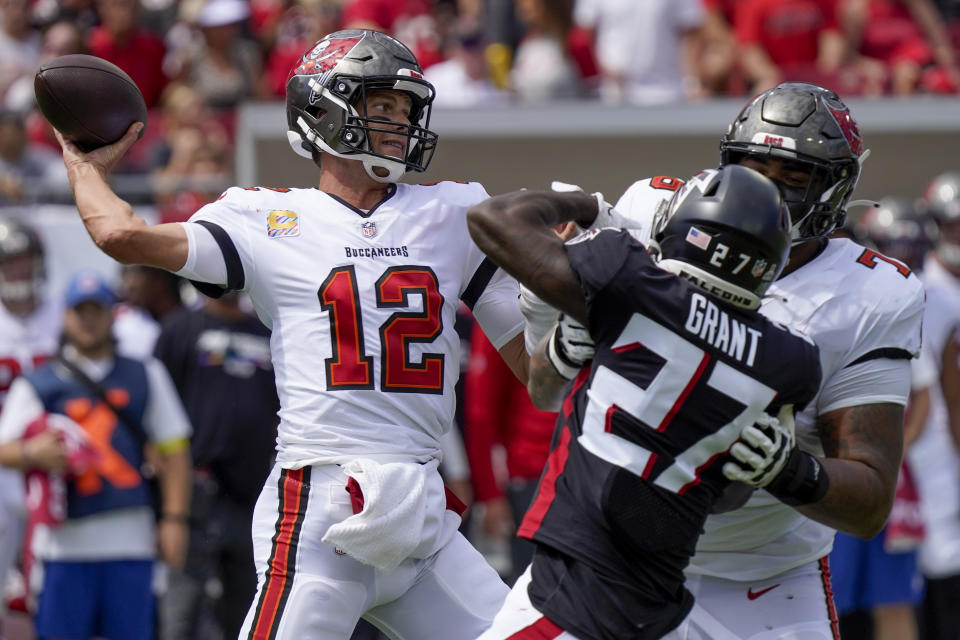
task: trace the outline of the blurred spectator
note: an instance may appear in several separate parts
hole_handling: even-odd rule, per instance
[[[122,285],[123,299],[130,304],[147,311],[152,318],[158,322],[162,322],[167,315],[181,308],[182,302],[180,291],[181,278],[165,270],[137,265],[125,265],[122,272]]]
[[[469,366],[465,386],[465,441],[476,501],[483,504],[483,530],[489,536],[509,539],[513,574],[507,582],[511,583],[531,561],[534,545],[526,540],[517,538],[514,534],[536,490],[539,478],[548,456],[557,414],[540,411],[532,405],[525,386],[517,380],[493,346],[478,328],[472,334]],[[498,478],[493,463],[493,454],[495,446],[503,446],[506,454],[506,478]]]
[[[937,222],[938,236],[934,250],[927,256],[922,277],[926,291],[923,331],[924,345],[932,353],[939,372],[939,384],[934,387],[930,415],[925,430],[909,453],[909,460],[916,472],[916,478],[923,508],[926,536],[920,550],[920,565],[927,579],[927,587],[921,609],[921,636],[926,640],[954,640],[960,636],[960,609],[957,605],[957,595],[960,591],[960,460],[956,446],[960,439],[960,371],[958,365],[960,342],[957,331],[960,314],[960,172],[947,172],[935,178],[927,189],[923,200],[927,213]]]
[[[511,88],[521,100],[534,102],[560,98],[572,98],[580,96],[583,91],[579,70],[567,50],[567,36],[573,24],[573,0],[517,0],[515,4],[517,16],[526,29],[526,34],[517,49],[513,67],[510,74]]]
[[[296,0],[284,14],[277,28],[277,44],[268,55],[265,78],[267,85],[267,92],[275,97],[284,97],[287,79],[291,69],[298,64],[304,51],[327,34],[339,30],[341,22],[340,0]]]
[[[0,205],[22,205],[40,202],[71,201],[71,195],[64,165],[61,158],[54,151],[29,144],[23,115],[12,111],[0,111]]]
[[[516,14],[514,7],[514,0],[486,0],[484,4],[483,21],[483,27],[485,39],[488,43],[485,53],[491,79],[498,88],[505,89],[509,87],[509,73],[513,63],[513,53],[523,36],[523,28]]]
[[[57,358],[41,368],[14,381],[0,418],[0,464],[31,473],[31,497],[46,484],[47,490],[31,501],[31,517],[42,523],[31,545],[37,559],[44,564],[36,616],[37,636],[44,638],[150,638],[155,608],[151,586],[156,553],[173,568],[182,565],[187,541],[186,515],[189,504],[189,424],[165,368],[155,360],[143,362],[116,356],[111,332],[113,293],[97,274],[81,272],[68,285],[65,300],[63,343]],[[142,470],[150,448],[154,449],[161,473],[157,523],[150,493]],[[65,493],[49,487],[65,482]]]
[[[187,55],[177,75],[178,79],[198,91],[208,106],[219,109],[236,107],[241,101],[257,95],[262,68],[259,47],[252,41],[241,36],[241,28],[249,17],[249,3],[245,0],[206,0],[194,16],[187,13],[187,20],[199,29],[202,37],[195,47]]]
[[[11,84],[21,76],[32,75],[39,63],[43,45],[43,39],[40,33],[32,27],[30,20],[30,0],[0,0],[0,97],[4,96]]]
[[[438,94],[433,105],[448,107],[486,106],[492,104],[504,103],[508,96],[494,85],[489,75],[485,53],[486,50],[482,32],[478,26],[473,26],[469,23],[461,23],[452,36],[446,60],[434,65],[425,71],[425,78],[434,85]]]
[[[918,567],[917,550],[925,534],[917,490],[910,466],[905,460],[902,465],[890,518],[883,531],[871,540],[862,540],[838,531],[829,562],[833,580],[835,602],[839,613],[842,636],[877,640],[916,640],[918,636],[915,608],[922,599],[923,579]],[[911,198],[887,197],[881,200],[879,208],[868,209],[855,226],[856,239],[862,244],[903,263],[913,270],[921,269],[926,251],[931,247],[928,231]],[[911,362],[911,390],[904,420],[904,452],[908,451],[921,434],[928,419],[939,368],[929,350],[923,349],[921,357]]]
[[[735,10],[735,32],[741,48],[741,64],[752,93],[761,92],[783,81],[798,80],[830,85],[836,83],[828,80],[837,73],[846,55],[846,45],[838,23],[836,0],[740,0]]]
[[[163,318],[182,307],[180,288],[182,280],[169,272],[139,265],[125,265],[121,273],[121,297],[123,302],[115,307],[115,317],[113,331],[117,341],[118,354],[137,359],[146,359],[153,354]]]
[[[604,101],[613,103],[662,104],[699,96],[699,81],[695,75],[694,56],[699,46],[700,30],[705,15],[700,0],[648,0],[639,3],[620,0],[576,0],[576,23],[595,31],[596,54],[602,75],[600,94]]]
[[[700,84],[703,94],[709,96],[720,96],[744,93],[738,61],[739,53],[736,39],[733,30],[733,16],[737,0],[704,0],[705,11],[703,23],[700,32],[700,41],[695,53],[695,75]]]
[[[844,27],[850,48],[868,61],[879,63],[880,74],[870,75],[874,83],[883,83],[878,87],[871,87],[869,93],[878,94],[886,90],[887,83],[894,95],[909,95],[919,88],[939,93],[954,92],[960,89],[960,70],[957,66],[956,52],[945,25],[932,0],[842,0]]]
[[[89,53],[114,63],[128,74],[141,90],[148,108],[156,106],[167,81],[163,68],[165,49],[163,42],[156,36],[138,25],[140,5],[138,0],[96,0],[96,6],[102,23],[90,32],[87,42]]]
[[[8,390],[15,379],[23,373],[33,371],[54,355],[57,349],[62,315],[60,307],[45,296],[46,280],[45,251],[38,234],[28,226],[8,218],[0,218],[0,411],[5,403]],[[0,467],[0,588],[4,587],[21,551],[26,519],[23,478],[21,472]],[[5,594],[0,589],[0,622],[4,617],[6,606]],[[26,595],[26,587],[21,578],[19,586],[21,591],[14,596],[22,601]]]
[[[348,29],[371,29],[387,33],[398,39],[412,51],[424,70],[442,60],[441,43],[431,0],[345,0],[343,7],[343,28]]]
[[[241,310],[238,293],[229,293],[218,299],[206,299],[203,309],[177,311],[166,318],[156,346],[156,356],[168,367],[194,429],[190,444],[194,463],[194,487],[191,521],[190,548],[183,571],[171,573],[169,586],[160,603],[161,640],[192,640],[201,638],[199,622],[206,584],[213,578],[222,589],[213,606],[223,638],[236,638],[256,590],[257,581],[250,530],[254,505],[272,464],[278,403],[270,357],[269,330],[256,318]]]
[[[918,211],[913,198],[889,196],[880,200],[879,207],[868,208],[857,221],[854,227],[855,236],[858,242],[875,249],[886,256],[899,260],[915,271],[920,272],[927,252],[931,249],[936,230],[931,221]]]
[[[68,22],[73,24],[84,34],[101,22],[94,4],[95,0],[33,0],[33,15],[40,25],[49,25],[59,22]]]
[[[42,54],[37,62],[38,66],[54,58],[64,55],[80,53],[84,53],[83,33],[75,23],[67,21],[58,21],[48,26],[44,32]],[[11,84],[4,98],[4,104],[7,108],[26,113],[35,105],[34,88],[34,73],[29,73],[22,76]]]
[[[184,221],[203,205],[216,199],[230,184],[229,149],[228,135],[225,127],[206,106],[200,93],[188,85],[175,83],[168,87],[163,99],[163,137],[152,150],[150,183],[162,222]]]

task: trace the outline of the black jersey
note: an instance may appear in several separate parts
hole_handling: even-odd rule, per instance
[[[683,586],[683,573],[713,502],[729,482],[720,470],[741,430],[766,412],[775,416],[785,404],[799,409],[812,399],[820,382],[819,354],[813,342],[757,314],[727,304],[657,266],[640,243],[625,231],[604,230],[567,245],[569,260],[580,281],[588,309],[588,327],[597,347],[595,357],[574,381],[559,416],[550,454],[536,495],[518,533],[538,543],[529,595],[535,607],[555,623],[585,640],[657,639],[681,621],[692,605],[692,597]]]

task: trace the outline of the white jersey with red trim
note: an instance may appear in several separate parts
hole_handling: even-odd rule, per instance
[[[847,239],[830,240],[824,250],[806,265],[772,283],[760,311],[768,317],[798,329],[813,338],[820,348],[823,380],[816,398],[796,419],[798,444],[805,450],[818,455],[824,455],[815,427],[816,415],[845,407],[882,402],[905,404],[909,387],[909,358],[919,355],[924,290],[919,280],[906,267]],[[757,491],[742,509],[709,517],[687,572],[737,580],[760,580],[823,557],[831,550],[834,530],[807,518],[763,491]],[[663,177],[634,183],[614,208],[649,232],[655,208],[670,192],[675,182]],[[891,359],[904,362],[903,395],[873,392],[868,384],[853,385],[845,375],[849,367],[862,365],[876,359]]]
[[[24,317],[12,314],[0,303],[0,413],[12,382],[21,374],[30,372],[54,355],[57,350],[62,319],[62,310],[55,304],[44,301],[35,311]],[[23,475],[20,471],[0,467],[0,580],[5,580],[9,570],[13,565],[22,545],[23,528],[26,517],[25,494]],[[0,618],[3,614],[4,604],[0,598]]]
[[[421,461],[440,456],[439,438],[451,425],[454,412],[454,386],[459,375],[460,340],[453,326],[460,299],[466,302],[493,343],[499,348],[522,330],[516,282],[488,260],[468,236],[465,214],[468,207],[489,197],[480,184],[443,182],[432,185],[394,185],[386,199],[369,211],[362,211],[317,189],[229,189],[221,198],[198,211],[187,224],[201,224],[216,238],[227,264],[228,286],[247,291],[261,320],[272,329],[271,346],[281,407],[278,437],[278,463],[292,469],[312,464],[345,463],[359,456],[387,461]]]
[[[925,576],[933,578],[942,578],[960,574],[960,460],[950,432],[948,412],[939,381],[931,387],[931,401],[929,415],[922,432],[907,453],[920,497],[925,526],[925,536],[919,551],[919,564]],[[933,253],[925,259],[922,279],[926,287],[927,301],[924,317],[924,350],[929,354],[939,378],[944,350],[960,326],[960,280],[949,272],[939,261]]]
[[[33,313],[23,317],[12,314],[0,303],[0,411],[10,386],[15,378],[21,374],[32,371],[55,354],[58,346],[62,321],[62,309],[57,305],[43,301]]]

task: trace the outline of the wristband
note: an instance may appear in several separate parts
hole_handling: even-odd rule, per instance
[[[789,506],[797,506],[815,503],[824,497],[829,487],[829,477],[818,460],[810,454],[794,448],[789,457],[783,469],[765,488],[770,493]]]

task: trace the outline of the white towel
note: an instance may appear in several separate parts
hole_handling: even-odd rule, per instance
[[[342,467],[345,473],[356,480],[363,494],[364,505],[361,511],[330,527],[322,539],[323,542],[334,546],[361,562],[385,571],[392,571],[421,545],[428,500],[427,475],[436,473],[439,461],[433,460],[423,465],[415,463],[392,463],[380,464],[370,459],[357,459]]]

